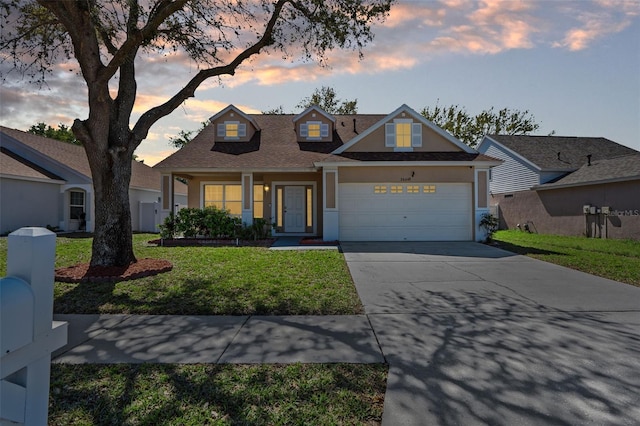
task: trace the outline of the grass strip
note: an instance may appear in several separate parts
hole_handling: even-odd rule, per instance
[[[640,241],[628,240],[597,239],[593,238],[535,234],[512,230],[504,231],[496,232],[494,239],[500,247],[513,252],[613,280],[640,287]]]
[[[226,315],[349,315],[362,313],[363,309],[342,254],[335,250],[277,251],[256,247],[150,247],[146,242],[158,236],[150,234],[134,235],[134,249],[137,257],[167,259],[175,266],[171,272],[151,277],[117,283],[56,283],[54,291],[54,313],[95,314]],[[57,237],[56,267],[64,267],[90,261],[91,238],[71,238]],[[4,274],[6,259],[6,238],[0,238],[0,273]]]
[[[268,365],[152,364],[76,365],[52,364],[49,412],[49,425],[295,425],[378,425],[381,421],[386,384],[387,366],[379,364],[312,364]]]

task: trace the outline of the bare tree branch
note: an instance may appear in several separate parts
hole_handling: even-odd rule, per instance
[[[291,0],[278,0],[263,33],[262,37],[254,44],[249,47],[236,56],[233,60],[226,65],[207,69],[199,71],[181,90],[165,103],[149,110],[142,115],[134,127],[133,130],[137,142],[136,146],[146,137],[151,126],[161,118],[171,113],[181,104],[187,99],[194,96],[196,90],[202,82],[212,77],[224,75],[234,75],[237,68],[241,63],[250,57],[260,52],[261,49],[272,44],[273,40],[272,38],[273,30],[284,7]]]

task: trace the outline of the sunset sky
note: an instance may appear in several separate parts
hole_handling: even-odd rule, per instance
[[[359,113],[389,113],[404,103],[419,111],[426,106],[457,104],[473,115],[489,107],[529,110],[541,125],[538,134],[605,137],[640,151],[640,1],[593,0],[557,1],[483,1],[449,0],[435,1],[399,0],[385,22],[374,27],[375,41],[365,48],[363,61],[351,50],[329,53],[329,67],[323,68],[315,64],[286,61],[279,55],[263,55],[242,66],[235,76],[207,82],[196,92],[196,97],[157,123],[135,153],[148,164],[153,165],[173,152],[167,141],[181,130],[196,130],[205,119],[232,103],[249,114],[282,106],[286,112],[294,112],[295,104],[321,86],[333,86],[341,99],[357,99]],[[0,92],[0,125],[24,130],[38,122],[71,124],[74,118],[87,118],[86,93],[81,78],[64,63],[48,80],[48,87],[41,88],[18,81],[14,76],[3,82]],[[139,94],[135,109],[138,114],[164,101],[178,90],[197,70],[196,65],[181,55],[142,61],[138,68]]]

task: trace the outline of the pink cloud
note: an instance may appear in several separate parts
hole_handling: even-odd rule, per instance
[[[382,25],[383,27],[392,28],[398,28],[406,25],[411,22],[418,22],[428,26],[443,26],[446,13],[446,9],[434,3],[409,2],[405,3],[400,3],[393,5],[388,17]]]
[[[576,20],[581,24],[565,31],[564,39],[552,43],[552,47],[560,47],[569,49],[571,51],[577,51],[586,49],[593,43],[611,34],[619,33],[631,25],[631,24],[640,14],[640,2],[632,1],[601,0],[593,3],[600,7],[596,9],[584,10],[580,9],[574,10],[569,9],[566,13],[576,16]]]

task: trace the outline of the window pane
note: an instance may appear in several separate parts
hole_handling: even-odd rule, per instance
[[[225,200],[228,204],[229,201],[241,201],[242,199],[242,186],[240,185],[225,185]]]
[[[310,187],[306,189],[306,226],[308,227],[312,227],[313,225],[312,220],[313,222],[313,211],[312,188],[310,188]]]
[[[387,187],[384,185],[375,185],[374,188],[374,193],[379,194],[383,194],[387,192]]]
[[[207,202],[217,202],[215,201],[222,202],[223,200],[223,185],[205,185],[204,189],[205,191],[204,201],[206,207]]]
[[[308,123],[308,137],[311,138],[320,138],[320,123]]]
[[[70,193],[70,203],[71,205],[80,206],[84,206],[84,192],[72,191]]]
[[[84,209],[83,207],[79,207],[71,206],[70,209],[70,213],[71,219],[80,219],[82,214],[84,213]]]
[[[390,193],[403,193],[403,186],[399,185],[392,185],[390,189],[391,189]]]
[[[407,193],[419,193],[420,191],[420,187],[417,185],[408,185],[407,188]]]
[[[220,210],[224,210],[224,205],[222,201],[205,201],[204,203],[204,207],[214,207]]]
[[[264,217],[264,206],[263,201],[264,197],[263,184],[255,184],[254,187],[253,197],[254,201],[253,206],[253,218],[255,219]]]
[[[227,201],[225,204],[225,209],[228,210],[231,215],[241,216],[242,212],[242,210],[241,201],[230,201],[232,202]]]
[[[423,192],[426,193],[434,193],[436,192],[436,188],[435,185],[425,185],[423,188]]]
[[[396,147],[411,147],[411,123],[396,123]]]
[[[226,123],[226,132],[225,136],[227,137],[231,137],[235,138],[238,137],[238,124],[236,123]]]
[[[253,218],[256,219],[260,218],[260,219],[264,217],[264,205],[262,201],[258,202],[254,201],[253,208]]]
[[[263,201],[264,197],[264,193],[263,186],[262,184],[258,184],[254,185],[254,190],[253,197],[254,201]]]
[[[283,223],[283,189],[281,188],[277,188],[277,225],[278,227],[282,227]]]

